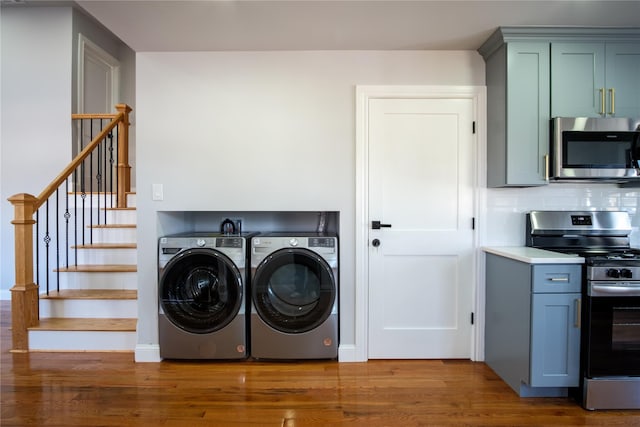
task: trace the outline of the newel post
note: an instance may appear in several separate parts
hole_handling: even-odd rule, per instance
[[[118,177],[117,200],[117,207],[122,208],[127,207],[126,193],[130,191],[130,184],[131,168],[129,164],[129,128],[130,124],[129,119],[129,114],[132,110],[127,104],[117,104],[115,107],[117,111],[124,114],[123,120],[118,123],[118,160],[117,171]]]
[[[34,283],[33,273],[34,269],[33,250],[33,225],[35,221],[33,217],[35,212],[38,199],[32,195],[23,193],[12,196],[8,200],[14,207],[14,220],[13,220],[15,236],[15,284],[11,290],[12,340],[12,352],[27,352],[29,348],[28,341],[28,328],[37,325],[39,320],[38,293],[38,285]]]

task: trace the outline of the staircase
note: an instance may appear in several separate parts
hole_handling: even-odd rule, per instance
[[[40,294],[39,299],[40,320],[38,325],[28,328],[29,351],[128,351],[133,352],[136,346],[137,302],[137,265],[135,193],[127,193],[127,208],[114,208],[100,209],[107,214],[106,224],[92,226],[93,239],[91,244],[72,246],[71,251],[77,250],[77,265],[58,269],[60,289]]]

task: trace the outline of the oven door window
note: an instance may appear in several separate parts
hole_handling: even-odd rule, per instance
[[[591,299],[590,315],[590,325],[588,343],[588,364],[587,369],[589,377],[612,376],[640,376],[640,297],[595,297]]]

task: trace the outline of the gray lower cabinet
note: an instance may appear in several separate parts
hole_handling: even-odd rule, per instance
[[[486,254],[486,303],[485,358],[487,364],[521,397],[538,397],[567,396],[569,387],[577,387],[579,382],[580,340],[581,264],[531,264],[492,254]]]

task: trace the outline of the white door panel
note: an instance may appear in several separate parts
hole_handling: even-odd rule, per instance
[[[369,242],[378,239],[380,246],[369,246],[369,358],[470,358],[470,345],[473,268],[473,165],[472,102],[468,99],[371,99],[369,106],[369,219],[392,225],[378,230],[369,229]]]

